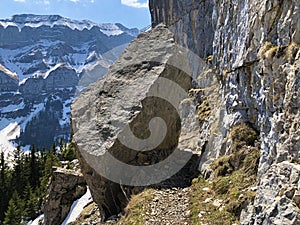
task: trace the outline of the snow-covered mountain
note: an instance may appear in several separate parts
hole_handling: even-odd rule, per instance
[[[109,23],[99,24],[88,21],[81,21],[73,20],[56,15],[38,15],[25,14],[16,15],[9,19],[0,20],[0,151],[10,152],[13,147],[20,144],[26,150],[30,144],[34,144],[39,148],[44,147],[49,148],[52,143],[60,138],[68,139],[70,132],[70,106],[76,90],[81,90],[106,73],[108,68],[118,57],[126,47],[139,33],[139,29],[129,29],[122,25]]]

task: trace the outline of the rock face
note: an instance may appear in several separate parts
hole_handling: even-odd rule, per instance
[[[192,53],[180,48],[175,44],[173,34],[163,26],[158,26],[150,32],[139,36],[127,49],[119,59],[110,69],[109,73],[90,87],[87,91],[81,94],[72,104],[72,126],[74,134],[73,138],[78,147],[82,169],[95,201],[98,205],[104,217],[116,214],[122,210],[127,202],[125,191],[130,195],[130,186],[145,186],[158,183],[176,174],[192,157],[192,151],[196,154],[197,148],[198,122],[195,116],[195,107],[192,101],[183,101],[192,85],[191,67],[200,63],[189,59]],[[182,129],[183,123],[189,123],[189,127]],[[122,190],[120,184],[127,187]]]
[[[3,66],[0,63],[0,91],[4,91],[7,92],[12,91],[16,91],[18,87],[18,78],[16,74],[14,74],[7,69]]]
[[[56,168],[51,178],[51,182],[47,191],[46,201],[44,205],[45,222],[44,220],[45,225],[58,225],[62,223],[68,214],[72,205],[74,201],[78,199],[86,193],[87,189],[85,180],[81,173],[76,171],[60,168]]]
[[[241,224],[299,224],[299,206],[296,202],[299,186],[298,177],[299,169],[297,165],[299,161],[299,104],[298,100],[299,76],[299,46],[300,42],[299,1],[242,1],[214,1],[213,6],[212,20],[213,50],[212,66],[221,85],[218,90],[220,103],[218,113],[209,115],[203,125],[199,143],[203,143],[203,155],[199,168],[205,173],[210,160],[216,156],[228,153],[231,138],[227,138],[228,132],[233,125],[248,121],[260,134],[261,148],[261,156],[258,174],[258,189],[254,204],[250,206],[241,216]],[[206,14],[196,15],[190,9],[195,5],[195,1],[181,1],[177,3],[170,0],[160,1],[150,0],[153,25],[163,22],[171,26],[172,30],[177,21],[180,25],[185,17],[183,11],[187,13],[189,18],[202,17]],[[190,29],[196,25],[192,23],[187,23],[185,29],[175,29],[175,34],[183,37],[187,36],[185,30]],[[206,127],[214,128],[213,136]],[[200,29],[195,33],[202,33]],[[203,6],[206,1],[201,1]],[[194,40],[188,36],[188,40]],[[214,146],[213,143],[220,143]],[[212,120],[213,116],[217,120]]]
[[[63,64],[57,66],[57,68],[50,72],[43,79],[42,77],[34,79],[29,79],[24,82],[25,83],[20,86],[20,92],[25,96],[28,98],[36,98],[36,94],[37,95],[43,92],[48,93],[53,91],[56,89],[60,89],[75,88],[79,81],[79,78],[76,72],[73,68]]]
[[[213,29],[213,1],[194,0],[176,1],[169,1],[151,0],[149,4],[152,17],[152,26],[156,26],[157,24],[162,23],[166,24],[170,30],[174,33],[176,42],[183,46],[188,48],[197,54],[201,57],[206,57],[212,54],[212,47],[214,34]]]

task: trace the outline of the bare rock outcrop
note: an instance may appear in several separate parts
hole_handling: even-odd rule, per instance
[[[213,25],[213,6],[214,6],[213,1],[205,0],[193,0],[177,1],[153,0],[149,2],[150,11],[152,18],[152,25],[154,28],[157,24],[162,23],[168,26],[168,27],[174,34],[176,42],[181,45],[189,49],[201,57],[206,57],[213,54],[213,42],[214,38]]]
[[[79,172],[72,170],[65,169],[56,167],[51,178],[51,182],[48,188],[45,202],[43,211],[45,215],[44,225],[60,225],[64,220],[68,214],[72,205],[74,201],[78,199],[86,193],[87,189],[86,183],[83,175]]]
[[[0,91],[17,91],[18,87],[18,78],[16,74],[10,71],[2,65],[0,63]]]

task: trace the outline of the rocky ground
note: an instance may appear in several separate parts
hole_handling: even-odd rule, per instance
[[[158,225],[163,224],[170,225],[172,224],[185,225],[189,224],[190,219],[189,200],[189,188],[178,189],[173,187],[172,189],[160,190],[155,190],[153,194],[153,199],[145,208],[146,212],[145,215],[146,225]]]
[[[173,224],[182,225],[186,225],[190,224],[190,212],[189,208],[190,200],[189,198],[191,189],[189,188],[175,188],[159,190],[151,190],[151,195],[152,199],[145,204],[141,205],[143,213],[139,215],[141,220],[143,220],[145,225],[162,225],[160,224],[169,225]],[[86,207],[80,217],[76,222],[72,223],[72,225],[87,224],[100,224],[100,217],[97,205],[94,203]],[[104,224],[128,224],[131,222],[126,220],[126,216],[122,216],[120,220],[116,217],[112,217]],[[143,224],[137,218],[134,224]]]

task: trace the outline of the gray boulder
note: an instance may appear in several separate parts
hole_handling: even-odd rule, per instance
[[[198,121],[195,115],[195,106],[193,101],[183,100],[187,98],[187,93],[192,85],[192,77],[191,68],[197,59],[191,60],[195,55],[183,48],[176,45],[172,33],[163,26],[158,26],[150,32],[141,35],[133,42],[129,46],[124,53],[112,67],[107,75],[91,86],[72,103],[72,127],[74,134],[73,138],[76,143],[83,172],[95,201],[98,205],[104,218],[116,214],[122,210],[127,202],[133,186],[145,186],[159,183],[171,177],[181,170],[190,160],[197,149]]]

